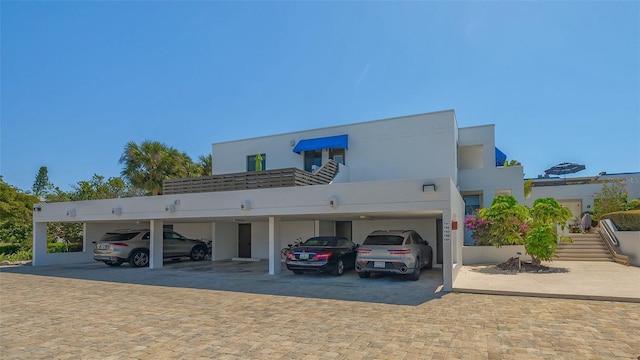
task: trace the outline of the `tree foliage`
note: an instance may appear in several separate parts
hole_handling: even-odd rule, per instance
[[[33,205],[39,201],[38,197],[25,193],[14,187],[5,183],[0,175],[0,242],[15,243],[19,243],[23,249],[30,248],[32,233]]]
[[[199,176],[211,176],[213,173],[213,162],[212,155],[211,154],[204,156],[205,155],[200,155],[198,159],[198,166],[200,167],[200,171]]]
[[[192,176],[196,176],[199,170],[188,155],[164,144],[156,141],[144,141],[139,145],[132,141],[127,143],[119,162],[124,165],[121,175],[136,187],[143,189],[154,195],[162,194],[163,179],[180,178]]]
[[[69,195],[69,200],[72,201],[87,200],[104,199],[130,197],[132,196],[143,195],[140,191],[126,182],[120,177],[110,177],[105,182],[105,177],[95,173],[89,181],[80,181],[75,185],[73,186],[73,190]]]
[[[532,264],[539,265],[541,261],[550,261],[554,255],[558,240],[570,241],[570,239],[559,235],[556,230],[558,226],[562,227],[571,218],[571,211],[552,198],[540,198],[535,201],[531,209],[518,203],[514,196],[497,196],[493,201],[491,207],[480,210],[477,218],[465,218],[465,226],[474,233],[471,234],[474,239],[481,240],[478,244],[487,243],[499,247],[506,245],[521,244],[525,246],[526,253],[532,256]]]
[[[50,183],[48,175],[48,168],[45,166],[41,166],[39,169],[32,187],[33,194],[39,198],[39,199],[43,199],[49,192],[52,188],[54,186]]]
[[[489,236],[488,241],[497,247],[505,245],[521,244],[526,233],[526,222],[530,215],[527,207],[518,204],[517,200],[512,196],[502,195],[494,198],[491,207],[480,209],[479,213],[480,217],[486,220],[489,225]]]
[[[624,181],[619,179],[617,179],[608,183],[604,183],[600,192],[595,196],[594,201],[593,217],[597,222],[603,214],[619,211],[624,211],[629,209],[627,202],[628,193],[625,187],[626,185]]]

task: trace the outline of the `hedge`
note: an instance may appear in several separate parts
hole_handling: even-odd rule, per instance
[[[18,244],[13,244],[4,243],[0,244],[0,254],[5,255],[9,255],[17,253],[20,249],[20,245]]]
[[[602,215],[600,219],[610,219],[615,225],[618,230],[623,231],[640,231],[640,210],[632,210],[630,211],[626,211],[614,212]]]

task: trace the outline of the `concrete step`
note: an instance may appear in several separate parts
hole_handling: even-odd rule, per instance
[[[572,243],[559,243],[555,253],[559,257],[558,260],[567,261],[614,261],[608,249],[598,233],[588,233],[586,234],[567,234],[572,239]]]
[[[557,248],[555,253],[597,253],[610,254],[607,248]]]
[[[604,262],[613,262],[613,258],[606,258],[578,257],[558,257],[560,258],[556,258],[553,260],[560,261],[585,261]]]

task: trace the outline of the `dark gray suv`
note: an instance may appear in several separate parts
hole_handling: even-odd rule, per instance
[[[94,252],[94,260],[101,261],[110,266],[118,266],[127,261],[131,266],[138,267],[148,266],[149,262],[149,247],[150,233],[149,229],[123,229],[108,232],[98,241],[95,243]],[[202,241],[198,240],[189,239],[171,230],[163,230],[163,252],[164,258],[172,258],[176,259],[189,256],[191,260],[198,261],[203,260],[209,252],[207,244]]]

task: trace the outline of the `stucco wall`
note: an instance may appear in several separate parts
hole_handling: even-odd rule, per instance
[[[294,153],[292,145],[301,140],[348,134],[349,142],[344,164],[349,167],[351,182],[380,180],[407,179],[426,177],[450,177],[457,181],[457,139],[455,138],[457,127],[453,110],[438,112],[312,130],[213,144],[213,169],[215,174],[242,172],[246,171],[247,156],[262,153],[266,153],[266,169],[294,167],[303,168],[304,160],[302,155]]]
[[[621,254],[626,255],[630,257],[631,265],[638,267],[640,267],[640,232],[624,231],[616,231],[615,234],[621,246],[616,251]]]
[[[173,230],[188,238],[195,239],[201,239],[209,241],[212,240],[212,228],[211,223],[177,223],[173,225]]]
[[[214,229],[214,235],[212,245],[213,246],[212,253],[212,260],[221,260],[230,259],[238,256],[238,227],[236,223],[226,223],[222,222],[220,223],[216,223],[212,225]]]
[[[520,256],[522,261],[531,261],[531,257],[525,254],[524,245],[509,245],[498,248],[491,246],[464,246],[462,249],[463,259],[464,265],[483,264],[498,264],[506,261],[512,257]],[[518,251],[523,255],[517,255]]]
[[[476,169],[460,170],[459,185],[461,192],[481,192],[483,195],[483,207],[489,207],[496,195],[496,192],[500,190],[510,190],[512,195],[521,203],[524,203],[523,167],[519,166],[514,166],[510,167],[486,167],[483,169]]]

